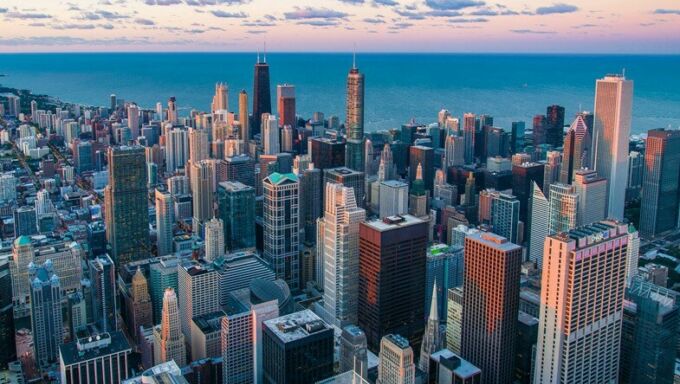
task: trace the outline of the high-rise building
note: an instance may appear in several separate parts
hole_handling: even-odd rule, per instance
[[[432,289],[432,297],[429,314],[427,320],[426,327],[421,346],[419,364],[419,369],[429,375],[429,361],[431,355],[443,347],[443,343],[440,330],[439,307],[437,300],[437,284],[436,280]]]
[[[110,147],[108,151],[109,182],[104,191],[105,199],[105,212],[107,240],[111,248],[111,258],[119,265],[132,261],[144,259],[149,256],[149,225],[146,165],[144,148],[140,146],[124,146],[120,147]]]
[[[191,163],[196,163],[209,158],[209,142],[208,131],[201,129],[189,128],[188,133],[189,155],[188,161]]]
[[[364,75],[360,73],[355,61],[347,76],[346,95],[346,119],[345,126],[347,134],[346,161],[346,166],[353,170],[363,172],[364,170]]]
[[[129,330],[135,340],[138,340],[139,331],[140,327],[148,327],[153,326],[153,306],[146,277],[139,267],[133,276],[130,290],[129,288],[130,299],[126,304],[128,314]]]
[[[167,120],[168,122],[173,124],[178,122],[178,116],[176,104],[176,98],[173,96],[168,99],[167,107],[168,105],[167,114]]]
[[[511,127],[510,150],[512,154],[522,152],[525,146],[525,121],[515,121],[517,122],[512,122]]]
[[[511,242],[516,243],[518,238],[519,230],[519,219],[520,201],[515,197],[505,193],[499,193],[492,199],[491,206],[491,224],[494,233],[506,238]]]
[[[621,346],[621,369],[619,379],[621,383],[673,383],[673,374],[675,370],[675,364],[679,311],[676,299],[676,294],[670,290],[646,281],[640,277],[635,277],[627,291],[624,305],[623,324]]]
[[[117,318],[117,301],[116,278],[115,267],[114,263],[107,253],[88,262],[90,278],[92,285],[92,301],[90,305],[92,309],[93,319],[97,324],[100,331],[105,332],[113,331],[118,329]]]
[[[323,261],[324,275],[323,285],[324,289],[323,299],[324,311],[327,316],[327,322],[336,324],[341,327],[350,324],[356,324],[358,307],[359,241],[359,224],[365,220],[366,214],[365,210],[358,207],[352,188],[333,183],[327,183],[325,189],[325,205],[324,216],[317,221],[318,225],[317,260]]]
[[[153,308],[153,324],[159,324],[161,320],[161,315],[164,295],[166,288],[173,288],[176,292],[178,288],[178,269],[179,259],[174,257],[161,257],[158,263],[152,263],[150,267],[150,291]]]
[[[449,246],[445,244],[434,244],[427,249],[426,268],[425,308],[430,308],[433,297],[433,292],[435,293],[438,305],[438,313],[445,314],[447,310],[447,301],[446,297],[448,289],[462,285],[463,279],[463,248],[458,246]],[[437,290],[433,291],[436,282]]]
[[[174,173],[184,168],[186,163],[189,158],[189,146],[188,131],[180,128],[171,128],[166,134],[165,154],[166,172],[170,173]]]
[[[264,154],[269,155],[275,155],[279,153],[281,149],[280,146],[280,131],[277,117],[275,115],[267,114],[262,114],[262,139],[264,151]]]
[[[476,129],[476,115],[471,113],[465,113],[464,116],[463,134],[465,150],[465,164],[473,164],[475,155]]]
[[[35,207],[26,205],[15,209],[13,214],[14,222],[14,232],[15,238],[22,236],[30,236],[38,234],[37,218],[36,213]]]
[[[34,360],[42,370],[58,360],[59,347],[63,342],[63,320],[61,306],[61,288],[59,276],[55,275],[51,260],[47,260],[43,265],[38,266],[33,263],[29,264],[29,270],[31,306],[31,327],[33,334]]]
[[[219,274],[212,264],[209,264],[203,260],[193,260],[181,263],[178,267],[178,296],[179,302],[181,331],[185,336],[187,344],[191,345],[192,341],[191,330],[191,322],[194,317],[218,311],[220,308],[219,285]]]
[[[431,355],[429,361],[430,371],[428,383],[447,384],[476,384],[481,382],[482,371],[468,361],[448,349],[441,349]]]
[[[459,166],[465,164],[465,144],[463,136],[450,135],[446,137],[445,146],[445,168],[453,166]]]
[[[529,256],[529,260],[535,263],[540,270],[542,267],[542,262],[545,237],[549,234],[548,228],[550,215],[550,205],[548,199],[534,181],[532,195],[529,201],[530,206],[529,217],[529,244],[527,252]]]
[[[327,169],[323,170],[324,180],[324,185],[331,183],[341,184],[342,185],[353,189],[357,206],[362,207],[364,206],[366,194],[365,193],[365,175],[363,171],[358,171],[345,167],[341,167],[337,168]]]
[[[239,94],[239,104],[238,117],[240,125],[239,138],[246,143],[251,139],[250,126],[250,117],[248,111],[248,96],[244,88]]]
[[[547,237],[545,241],[541,287],[540,318],[534,377],[534,383],[617,382],[618,376],[624,291],[628,230],[626,224],[602,221]]]
[[[254,382],[254,369],[253,364],[255,359],[253,357],[254,348],[253,331],[253,317],[249,308],[237,302],[235,302],[225,308],[224,316],[221,317],[221,351],[222,361],[223,383],[248,384]]]
[[[644,165],[644,155],[637,151],[630,151],[628,158],[628,174],[626,194],[626,201],[637,199],[639,197],[642,186]]]
[[[463,355],[484,372],[482,383],[507,383],[511,381],[513,373],[514,355],[519,299],[520,270],[522,259],[522,248],[510,242],[505,238],[491,233],[479,233],[465,237],[465,265],[462,336],[461,345]]]
[[[640,233],[643,237],[650,238],[677,227],[678,221],[678,194],[680,190],[680,130],[666,130],[662,128],[648,131],[644,159],[645,169],[642,186],[640,216]]]
[[[172,243],[173,237],[174,213],[174,209],[172,197],[170,193],[160,191],[156,189],[155,194],[156,223],[157,245],[157,253],[159,256],[163,256],[171,254],[173,250]]]
[[[355,371],[362,378],[367,378],[368,362],[367,343],[365,334],[360,328],[355,325],[348,325],[342,328],[342,332],[340,338],[340,363],[339,372]]]
[[[558,105],[547,106],[546,119],[545,142],[555,148],[562,147],[564,136],[564,120],[565,108]]]
[[[130,129],[133,141],[139,136],[140,130],[140,122],[139,107],[135,104],[130,104],[127,108],[127,120],[128,128]]]
[[[20,236],[13,241],[12,248],[12,256],[9,267],[10,271],[12,287],[10,291],[12,295],[12,301],[15,313],[19,314],[25,310],[27,305],[31,301],[29,300],[30,292],[30,283],[28,271],[28,267],[34,260],[34,250],[31,239],[27,236]],[[22,311],[18,310],[23,307]]]
[[[308,151],[311,156],[311,162],[319,169],[323,170],[327,168],[332,168],[343,167],[345,164],[345,149],[346,145],[344,141],[325,137],[313,137],[308,140],[309,150]]]
[[[225,248],[224,225],[222,220],[217,218],[213,218],[205,223],[205,259],[210,262],[225,254]]]
[[[224,242],[227,250],[232,251],[255,248],[255,189],[237,181],[219,182],[217,189],[218,217],[223,221],[224,235]]]
[[[16,360],[15,329],[14,320],[12,289],[12,279],[10,267],[12,259],[0,261],[0,342],[3,347],[0,351],[0,369],[7,369],[10,363]],[[28,283],[28,278],[25,282]]]
[[[513,164],[512,171],[512,193],[520,202],[520,220],[523,222],[527,222],[528,203],[530,198],[532,195],[532,186],[534,182],[539,186],[543,186],[544,174],[544,165],[540,163],[527,162],[529,163]]]
[[[181,329],[180,315],[178,301],[175,291],[171,288],[167,288],[164,292],[163,303],[160,327],[154,327],[154,363],[159,364],[173,360],[179,365],[183,366],[187,363],[184,334]]]
[[[397,180],[387,180],[380,183],[379,188],[379,217],[383,218],[391,216],[401,215],[407,213],[408,209],[408,199],[409,193],[408,188],[408,184]]]
[[[606,203],[607,199],[606,190],[606,180],[598,176],[596,171],[583,169],[574,172],[572,182],[575,192],[578,196],[577,213],[577,225],[579,226],[588,224],[605,219]]]
[[[426,250],[428,238],[428,223],[413,216],[405,215],[388,217],[384,219],[360,223],[360,244],[359,301],[358,326],[366,333],[368,345],[372,350],[378,350],[381,338],[388,334],[397,332],[410,340],[414,348],[419,348],[424,328],[424,313]],[[391,290],[387,287],[400,287]]]
[[[277,85],[277,112],[280,118],[279,123],[282,127],[287,125],[294,128],[297,126],[296,109],[295,86],[288,84],[283,84],[281,85]]]
[[[595,169],[598,175],[608,180],[608,203],[607,218],[622,219],[624,215],[625,191],[627,180],[627,169],[632,108],[633,90],[633,81],[619,75],[608,75],[596,81],[594,121],[593,135],[595,154]]]
[[[383,336],[380,342],[380,362],[378,366],[378,373],[377,384],[416,384],[415,377],[416,369],[414,353],[407,339],[397,334],[390,334]]]
[[[581,115],[577,115],[566,134],[564,145],[562,164],[559,181],[564,184],[571,184],[574,178],[574,173],[584,168],[588,168],[590,165],[592,139],[588,132],[588,128],[585,121]]]
[[[459,355],[461,351],[461,347],[463,312],[463,304],[464,296],[462,287],[460,287],[447,289],[447,308],[446,331],[446,348]]]
[[[549,190],[551,184],[559,181],[560,174],[561,168],[562,154],[558,151],[548,151],[546,154],[546,161],[544,167],[543,190],[545,191]]]
[[[433,148],[417,145],[415,146],[411,146],[409,150],[409,179],[412,185],[416,177],[417,169],[419,164],[422,165],[423,172],[422,177],[428,195],[431,195],[433,190],[434,176],[434,152]]]
[[[285,174],[273,173],[263,180],[264,198],[263,206],[264,238],[263,257],[272,265],[277,278],[283,279],[289,286],[294,291],[300,288],[299,275],[300,271],[299,256],[300,243],[299,232],[299,181],[296,175],[291,173]]]
[[[70,384],[119,383],[131,376],[132,370],[132,348],[122,332],[117,331],[110,333],[100,333],[78,339],[60,346],[59,356],[61,379],[61,383]]]
[[[215,94],[213,97],[211,108],[211,112],[214,113],[218,111],[228,111],[228,86],[223,83],[215,83]]]
[[[305,234],[305,242],[310,244],[316,242],[317,234],[317,220],[323,215],[323,174],[321,170],[315,167],[314,163],[310,163],[306,169],[297,171],[300,182],[300,192],[301,200],[306,203],[300,206],[301,212],[301,219]]]
[[[214,183],[215,179],[214,174],[214,170],[209,161],[206,160],[190,164],[191,170],[190,175],[193,205],[192,230],[196,233],[202,235],[204,223],[214,217]]]
[[[257,135],[260,131],[262,119],[262,115],[265,113],[271,113],[271,95],[270,86],[269,65],[266,61],[266,52],[260,61],[259,53],[254,69],[254,80],[253,99],[251,136]]]
[[[553,234],[568,231],[576,227],[579,197],[575,190],[574,186],[558,183],[550,185],[549,207],[548,233]]]
[[[415,178],[412,183],[409,195],[409,213],[417,217],[424,218],[428,216],[428,191],[425,189],[425,185],[423,179],[423,169],[422,164],[418,164],[416,170]]]
[[[287,315],[264,321],[262,325],[263,343],[263,371],[264,383],[309,384],[329,377],[333,374],[334,330],[310,310],[304,310]]]

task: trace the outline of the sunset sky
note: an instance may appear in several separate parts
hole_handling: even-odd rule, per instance
[[[0,52],[123,51],[252,51],[266,43],[270,51],[350,51],[355,43],[359,52],[544,52],[609,53],[680,53],[680,0],[567,0],[561,1],[501,0],[497,1],[475,0],[69,0],[0,0]]]

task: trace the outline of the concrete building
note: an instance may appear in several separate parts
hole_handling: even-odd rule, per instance
[[[378,378],[375,384],[415,384],[416,365],[413,351],[409,344],[408,340],[401,336],[393,334],[389,334],[382,337],[380,345],[380,363],[378,367]]]
[[[185,344],[185,338],[181,328],[177,296],[172,288],[165,289],[163,304],[163,309],[161,319],[161,325],[154,328],[154,356],[155,364],[159,364],[171,361],[175,361],[179,365],[183,366],[187,363]]]

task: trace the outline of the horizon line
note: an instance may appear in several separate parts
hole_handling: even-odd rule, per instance
[[[463,51],[449,51],[445,52],[437,51],[356,51],[357,54],[366,55],[384,55],[388,54],[419,55],[425,54],[432,55],[486,55],[529,56],[533,55],[552,56],[561,56],[565,55],[582,56],[680,56],[680,52],[577,52],[571,51],[545,52],[537,51],[533,52],[525,51],[521,52],[499,51],[481,51],[477,52]],[[32,51],[0,52],[0,55],[29,55],[33,54],[38,55],[65,54],[185,54],[189,53],[196,54],[256,54],[256,50],[210,51],[192,50],[154,51],[138,51],[132,50],[114,51],[79,51]],[[276,50],[267,52],[270,54],[317,54],[321,55],[332,54],[343,54],[352,55],[354,51],[293,51]]]

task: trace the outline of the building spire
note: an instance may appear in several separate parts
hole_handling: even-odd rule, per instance
[[[430,312],[429,314],[428,321],[439,321],[438,308],[437,282],[435,278],[435,281],[433,287]]]
[[[263,61],[263,63],[266,63],[266,41],[262,44],[264,44]]]
[[[256,63],[258,63],[259,65],[260,61],[260,52],[258,47],[257,52],[257,59]]]
[[[352,69],[357,69],[356,62],[356,43],[354,43],[353,56],[353,60]]]

